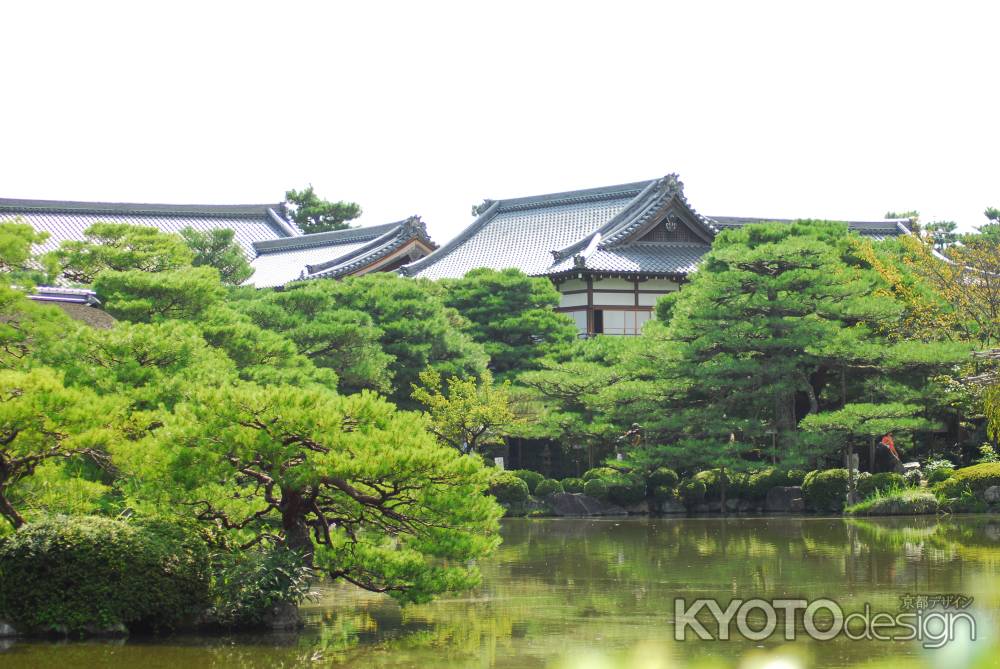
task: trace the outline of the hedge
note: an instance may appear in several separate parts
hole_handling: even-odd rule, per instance
[[[644,481],[638,476],[623,474],[618,474],[603,480],[607,487],[607,496],[611,502],[624,506],[629,506],[640,502],[646,498],[646,486]]]
[[[675,488],[679,481],[679,477],[675,471],[666,467],[658,467],[650,473],[647,479],[648,488],[653,489],[658,487]]]
[[[529,490],[528,486],[523,479],[508,471],[497,471],[492,476],[490,484],[489,493],[495,497],[497,501],[506,504],[516,504],[526,502],[529,496]]]
[[[586,482],[595,479],[604,479],[621,474],[618,470],[608,467],[599,467],[588,470],[584,473],[582,478]]]
[[[0,544],[0,617],[27,631],[41,633],[54,631],[76,633],[92,629],[104,629],[120,624],[132,629],[156,630],[171,629],[202,614],[210,603],[211,568],[207,548],[196,533],[165,522],[130,522],[95,516],[53,516],[30,522]]]
[[[539,497],[546,497],[553,494],[565,492],[559,481],[552,479],[544,479],[535,487],[535,495]]]
[[[679,496],[682,502],[689,508],[693,507],[703,502],[706,496],[706,487],[703,481],[696,478],[682,480],[679,484],[677,490]]]
[[[528,487],[529,493],[534,494],[536,488],[539,483],[546,478],[540,473],[529,470],[510,470],[510,473],[524,481]]]
[[[1000,485],[1000,463],[983,463],[956,470],[948,479],[938,485],[938,490],[946,497],[960,497],[963,490],[969,490],[976,494],[980,494],[990,487]]]
[[[597,478],[593,478],[585,482],[583,493],[589,496],[601,500],[607,499],[608,493],[608,487],[602,479]]]
[[[561,483],[564,491],[568,493],[582,493],[584,488],[584,480],[580,478],[571,477],[563,479]]]
[[[908,486],[905,477],[901,474],[893,472],[874,473],[869,476],[859,476],[856,485],[858,495],[862,499],[868,498],[875,493],[885,493],[892,489],[901,489]]]
[[[823,512],[839,512],[843,510],[848,488],[849,475],[847,469],[835,469],[811,471],[805,476],[802,487],[803,497],[806,505],[816,511]]]

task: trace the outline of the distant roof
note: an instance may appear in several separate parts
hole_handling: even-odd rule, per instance
[[[432,278],[457,278],[480,266],[494,269],[517,268],[530,275],[556,275],[584,270],[609,273],[683,276],[694,270],[716,234],[724,229],[768,221],[788,221],[783,219],[702,216],[688,203],[683,192],[683,185],[674,173],[660,179],[528,197],[485,202],[482,214],[455,238],[434,253],[401,269],[405,275]],[[880,239],[908,233],[906,220],[847,221],[849,228],[871,238]],[[655,233],[654,228],[666,225],[665,231]]]
[[[116,319],[106,312],[99,308],[100,302],[94,291],[86,289],[79,289],[50,286],[39,286],[27,297],[34,301],[50,304],[59,308],[71,318],[96,329],[109,329],[115,326]]]
[[[404,251],[408,245],[419,247],[414,258],[406,257],[406,262],[424,255],[437,247],[428,237],[425,225],[417,216],[401,221],[382,225],[303,235],[292,238],[262,241],[254,244],[256,256],[251,263],[255,271],[246,284],[260,288],[279,286],[298,280],[321,278],[338,278],[358,272],[374,265],[398,252]]]
[[[187,226],[202,231],[223,228],[234,229],[235,238],[251,259],[255,254],[253,246],[255,242],[301,236],[301,232],[288,219],[284,204],[210,205],[83,202],[0,198],[0,222],[20,218],[35,228],[50,233],[49,239],[39,247],[40,251],[54,250],[64,240],[84,240],[84,230],[98,222],[123,223],[153,227],[166,232],[177,233]]]

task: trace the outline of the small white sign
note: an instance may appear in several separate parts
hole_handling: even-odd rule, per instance
[[[495,457],[494,459],[496,467],[500,470],[504,470],[504,458],[502,457]]]

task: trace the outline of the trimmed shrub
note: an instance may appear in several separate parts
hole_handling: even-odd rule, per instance
[[[618,470],[608,467],[599,467],[588,470],[584,473],[582,478],[586,482],[595,479],[604,479],[621,474]]]
[[[927,475],[927,480],[929,484],[933,485],[944,481],[953,476],[955,469],[946,467],[939,467],[929,471]]]
[[[718,501],[721,499],[721,482],[718,470],[713,469],[696,473],[692,479],[702,483],[705,489],[704,497],[709,500]]]
[[[564,491],[568,493],[582,493],[584,488],[584,480],[581,478],[570,477],[562,480],[562,486]]]
[[[911,489],[895,489],[887,493],[876,492],[873,496],[858,504],[852,506],[847,509],[847,513],[853,515],[907,515],[930,514],[937,513],[939,506],[938,500],[932,492],[925,490]]]
[[[627,506],[635,504],[645,499],[646,495],[646,487],[644,482],[640,477],[631,475],[619,474],[618,475],[604,479],[607,489],[608,499],[612,502],[623,506]]]
[[[650,473],[647,479],[648,488],[653,489],[658,487],[675,488],[679,482],[679,478],[675,471],[666,467],[658,467]]]
[[[679,496],[684,505],[691,508],[703,502],[706,497],[706,487],[703,481],[696,478],[683,479],[678,485],[677,490]]]
[[[489,494],[493,495],[499,503],[508,504],[517,504],[527,502],[529,495],[529,489],[527,484],[523,479],[508,471],[498,471],[492,475],[489,491]]]
[[[129,522],[94,516],[50,516],[25,525],[0,544],[0,617],[31,632],[65,631],[75,633],[122,624],[131,629],[169,630],[202,614],[210,603],[211,568],[207,548],[195,532],[162,521]]]
[[[839,469],[819,470],[810,472],[805,476],[802,487],[804,502],[813,510],[821,512],[839,512],[843,510],[846,498],[849,477],[847,469]]]
[[[955,481],[951,488],[967,488],[976,494],[980,494],[990,487],[1000,485],[1000,463],[983,463],[956,470],[953,474],[945,483]]]
[[[552,479],[544,479],[535,487],[535,495],[539,497],[546,497],[553,494],[565,492],[559,481]]]
[[[546,478],[540,473],[529,470],[510,470],[510,473],[521,479],[527,484],[529,492],[533,495],[538,484]]]
[[[678,495],[676,487],[660,485],[653,488],[650,492],[653,499],[660,502],[677,499]]]
[[[765,499],[768,493],[772,488],[798,484],[789,484],[788,473],[770,467],[751,473],[748,478],[746,488],[746,499],[756,501],[761,501]]]
[[[606,500],[608,496],[608,487],[602,479],[597,478],[593,478],[585,482],[583,493],[589,496],[601,500]]]
[[[785,477],[787,486],[800,486],[803,484],[806,473],[802,470],[794,469],[786,471]]]
[[[907,486],[907,482],[903,475],[893,472],[882,472],[863,477],[859,476],[856,485],[857,492],[862,500],[871,496],[875,493],[885,493],[893,489],[901,489]]]

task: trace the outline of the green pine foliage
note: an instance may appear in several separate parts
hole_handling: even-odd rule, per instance
[[[285,192],[285,199],[292,206],[290,214],[292,219],[304,233],[310,234],[345,229],[350,227],[349,221],[361,216],[362,210],[358,204],[344,201],[332,202],[319,197],[315,192],[312,184],[299,191],[292,189]]]
[[[193,253],[191,264],[196,267],[207,266],[215,268],[224,284],[236,286],[241,284],[252,276],[254,271],[239,244],[235,242],[235,232],[230,229],[216,229],[200,231],[187,227],[179,233]]]

